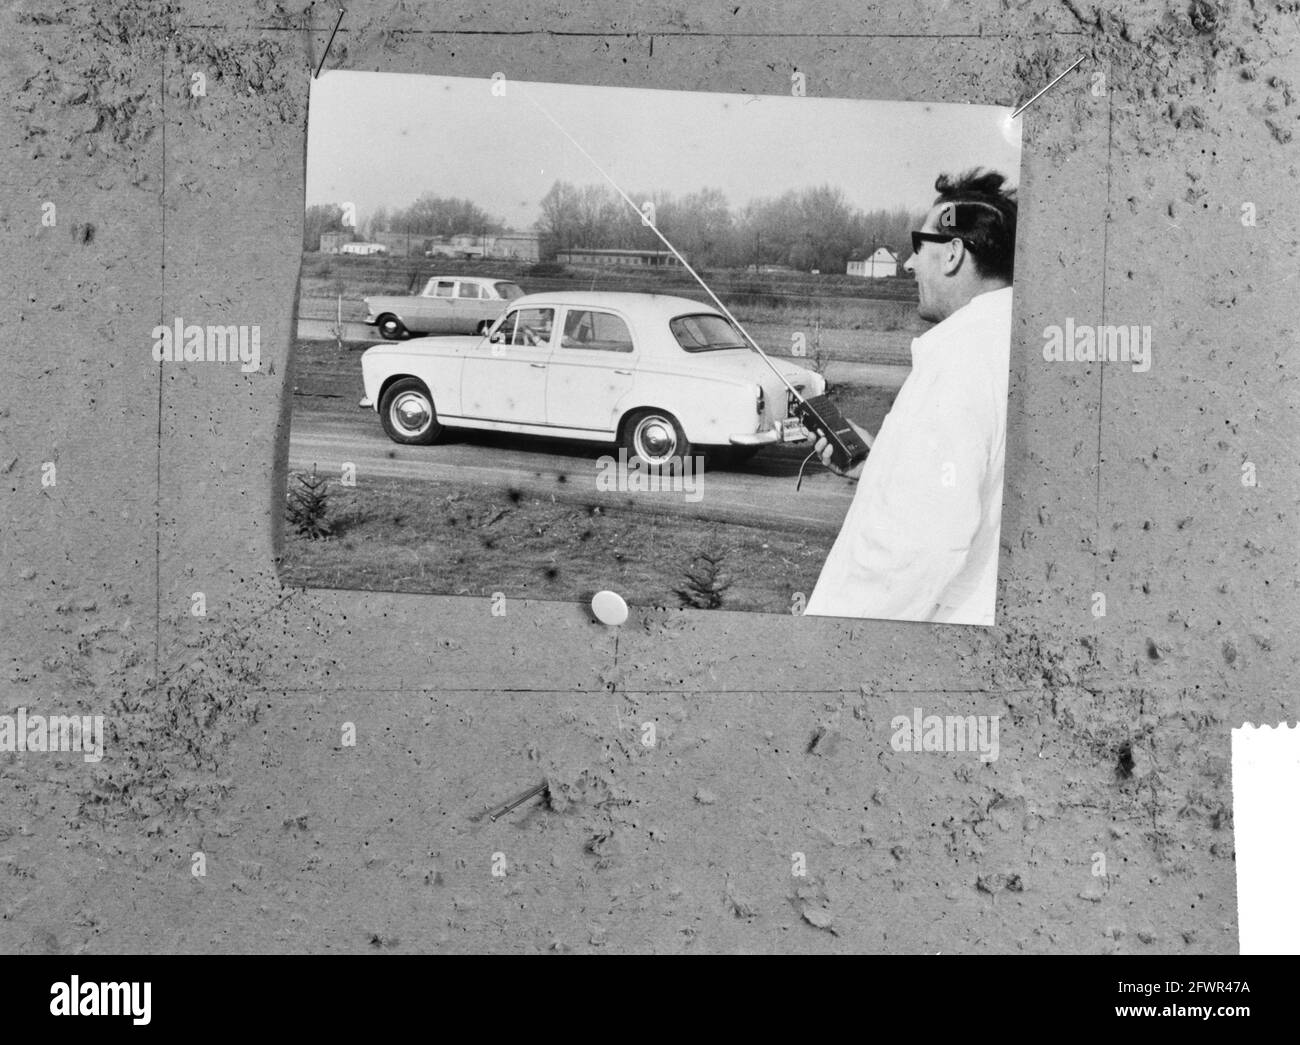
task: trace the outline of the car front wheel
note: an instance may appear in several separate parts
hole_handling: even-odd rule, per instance
[[[382,425],[387,435],[395,442],[408,445],[427,445],[435,443],[442,433],[443,427],[439,422],[432,399],[422,382],[414,378],[403,378],[393,383],[383,394],[379,411]]]
[[[390,314],[383,314],[376,321],[376,326],[380,334],[384,339],[393,340],[398,340],[408,335],[408,331],[397,317]]]
[[[684,461],[691,453],[691,446],[677,420],[668,412],[657,410],[641,410],[630,416],[624,426],[622,444],[626,449],[630,459],[638,459],[647,465],[662,466]]]

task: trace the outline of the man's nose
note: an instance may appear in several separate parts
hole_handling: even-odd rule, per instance
[[[904,270],[909,272],[914,271],[914,264],[915,254],[912,254],[904,264]]]

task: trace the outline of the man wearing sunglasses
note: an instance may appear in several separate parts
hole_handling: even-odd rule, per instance
[[[921,228],[912,233],[913,254],[904,266],[917,279],[920,317],[937,324],[912,342],[912,369],[875,437],[858,428],[872,450],[865,461],[846,471],[830,464],[831,449],[823,437],[815,445],[827,466],[858,483],[853,501],[804,612],[808,615],[860,617],[992,625],[994,616],[1003,480],[1015,230],[1017,213],[1016,192],[998,172],[974,170],[957,177],[940,176],[936,182],[937,197]]]

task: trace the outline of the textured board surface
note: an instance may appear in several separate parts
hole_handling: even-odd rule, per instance
[[[308,83],[334,20],[333,8],[132,1],[117,6],[16,2],[0,14],[4,354],[0,387],[0,492],[3,496],[0,710],[104,716],[105,756],[0,752],[0,950],[25,952],[426,950],[1236,952],[1237,944],[1229,730],[1244,721],[1294,720],[1297,649],[1297,113],[1293,92],[1300,19],[1293,3],[946,3],[508,4],[353,2],[324,64],[336,68],[779,94],[803,71],[809,95],[1010,105],[1026,99],[1081,54],[1084,63],[1026,110],[998,617],[994,630],[639,608],[614,632],[574,604],[518,603],[496,618],[487,600],[283,589],[276,576],[292,314],[300,257]],[[151,329],[174,321],[261,325],[262,369],[153,362]],[[1044,327],[1065,322],[1151,326],[1152,367],[1044,361]],[[891,718],[925,714],[1000,716],[1000,758],[893,750]],[[480,814],[545,779],[550,794],[493,823]]]

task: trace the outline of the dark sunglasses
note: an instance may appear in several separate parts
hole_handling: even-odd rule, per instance
[[[962,240],[962,237],[951,233],[930,233],[918,231],[911,231],[913,253],[919,253],[922,242],[946,243],[955,239]]]

